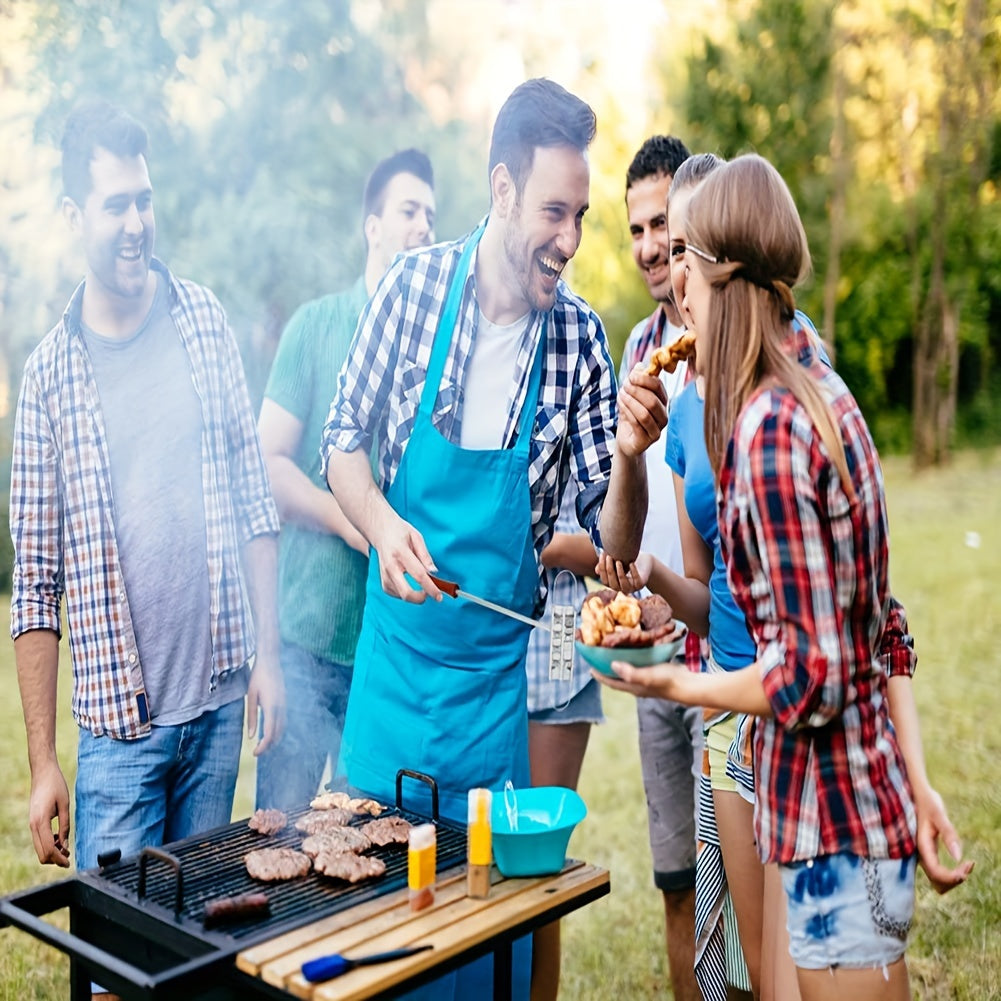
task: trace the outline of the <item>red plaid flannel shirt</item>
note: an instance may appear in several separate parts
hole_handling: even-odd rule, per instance
[[[889,592],[886,508],[882,475],[875,447],[854,398],[834,371],[815,361],[809,369],[825,390],[840,428],[857,499],[851,503],[807,413],[788,390],[768,389],[755,393],[740,414],[720,477],[721,540],[735,599],[747,617],[774,717],[757,721],[755,740],[758,848],[766,861],[792,862],[842,851],[873,858],[900,858],[915,853],[915,813],[903,760],[888,714],[886,675],[913,671],[914,659],[902,609]],[[796,348],[810,350],[804,339]]]

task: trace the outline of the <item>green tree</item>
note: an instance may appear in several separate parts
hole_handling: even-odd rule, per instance
[[[981,276],[999,263],[991,242],[989,220],[997,220],[995,188],[990,179],[990,129],[998,114],[999,6],[980,1],[946,2],[890,2],[858,8],[842,57],[850,78],[846,114],[854,145],[856,188],[849,207],[854,216],[853,233],[844,257],[853,261],[841,286],[841,315],[849,319],[850,335],[868,357],[870,377],[886,389],[879,402],[909,410],[909,436],[918,466],[945,460],[952,446],[958,410],[964,402],[971,407],[984,396],[992,368],[989,331],[990,299]],[[908,427],[897,421],[898,435]]]
[[[828,0],[761,0],[751,6],[730,0],[723,30],[715,36],[706,35],[687,61],[687,82],[683,104],[693,151],[716,151],[728,158],[751,150],[769,159],[784,177],[796,201],[808,235],[816,272],[823,275],[827,264],[829,203],[832,195],[831,141],[834,124],[831,94],[831,65],[835,35],[832,28],[834,4]],[[819,296],[811,289],[805,304],[809,313],[818,316]]]
[[[45,101],[37,123],[40,140],[55,146],[68,108],[83,94],[96,94],[123,103],[151,132],[151,170],[156,190],[159,253],[178,271],[210,286],[224,303],[239,338],[253,392],[260,393],[283,324],[301,301],[350,284],[363,267],[361,197],[365,176],[378,159],[405,145],[427,148],[448,191],[439,220],[439,235],[455,235],[475,220],[455,171],[469,138],[459,122],[434,123],[406,83],[404,54],[427,32],[421,5],[386,4],[360,29],[346,0],[305,0],[301,3],[179,0],[167,5],[52,0],[35,4],[33,46],[38,59],[30,82]]]

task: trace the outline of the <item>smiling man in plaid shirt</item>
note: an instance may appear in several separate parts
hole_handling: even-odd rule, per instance
[[[60,321],[35,349],[26,364],[15,424],[10,513],[15,558],[11,621],[31,767],[30,828],[40,862],[68,866],[69,795],[55,747],[56,685],[61,604],[65,598],[73,669],[73,713],[79,729],[75,824],[77,866],[95,867],[99,854],[119,849],[124,855],[229,822],[238,767],[246,696],[248,732],[263,720],[258,753],[279,740],[284,723],[284,693],[277,658],[275,587],[277,513],[271,497],[237,347],[219,303],[209,290],[175,277],[152,257],[155,229],[143,127],[105,102],[88,102],[71,113],[63,139],[64,215],[86,252],[86,273]]]

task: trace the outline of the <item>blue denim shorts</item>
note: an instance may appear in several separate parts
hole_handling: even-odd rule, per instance
[[[601,684],[590,678],[581,690],[571,698],[569,702],[561,706],[528,712],[530,722],[548,724],[562,724],[583,722],[592,723],[602,723],[606,720],[602,709]]]
[[[78,737],[78,764],[75,791],[75,863],[80,870],[97,866],[98,855],[118,848],[124,857],[138,853],[141,848],[168,843],[230,822],[242,742],[244,700],[239,698],[184,724],[152,727],[150,735],[133,740],[119,740],[80,729]]]
[[[805,969],[824,969],[828,968],[869,969],[888,965],[903,957],[914,910],[914,889],[916,856],[900,859],[868,859],[844,853],[778,866],[788,902],[788,922],[791,955],[797,967]]]

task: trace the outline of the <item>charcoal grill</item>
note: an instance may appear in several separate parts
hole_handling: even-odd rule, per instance
[[[309,807],[289,811],[289,826],[277,835],[263,837],[242,821],[90,870],[82,871],[64,880],[14,894],[0,900],[0,923],[19,927],[70,955],[73,1001],[89,998],[91,977],[127,999],[220,999],[244,997],[248,992],[288,998],[255,980],[249,985],[234,965],[238,951],[407,885],[407,852],[405,844],[371,848],[365,854],[381,857],[387,868],[382,877],[352,885],[313,873],[300,879],[264,884],[250,878],[243,861],[247,852],[260,847],[298,847],[302,837],[293,824]],[[439,819],[435,781],[420,773],[403,770],[397,775],[395,807],[387,807],[383,816],[400,815],[412,823],[434,822],[437,828],[437,861],[439,873],[465,862],[466,830]],[[270,914],[209,930],[202,925],[205,901],[263,890],[269,896]],[[432,816],[410,812],[403,806],[402,783],[407,776],[431,786]],[[68,933],[43,917],[61,910],[69,911]],[[362,817],[351,822],[358,825],[372,818]]]

